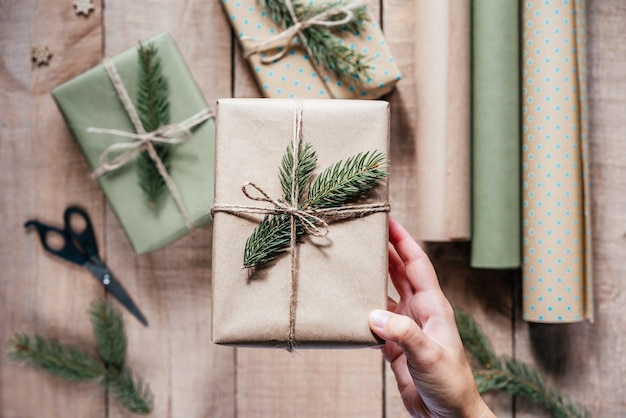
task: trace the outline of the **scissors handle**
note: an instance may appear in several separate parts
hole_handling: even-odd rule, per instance
[[[80,265],[84,265],[89,260],[93,257],[98,257],[98,250],[91,222],[87,213],[83,210],[74,206],[67,208],[64,214],[64,218],[65,224],[63,229],[48,225],[35,220],[30,220],[26,222],[24,226],[28,228],[32,226],[36,228],[41,242],[44,249],[53,254]],[[83,231],[77,231],[73,229],[71,222],[71,218],[74,214],[81,217],[85,223],[85,227]],[[61,236],[63,240],[63,246],[58,249],[50,245],[49,241],[51,233]]]
[[[89,216],[84,210],[76,206],[71,206],[66,209],[64,214],[65,230],[74,238],[85,253],[89,258],[94,257],[98,257],[98,247],[92,224]],[[71,217],[76,215],[82,218],[85,224],[84,230],[80,231],[75,230],[71,222]]]

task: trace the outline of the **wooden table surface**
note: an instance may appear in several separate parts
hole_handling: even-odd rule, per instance
[[[16,332],[37,333],[76,345],[95,354],[94,340],[86,311],[91,300],[105,296],[103,288],[82,269],[55,259],[43,251],[34,234],[25,232],[22,222],[33,217],[57,223],[68,204],[82,204],[92,216],[103,256],[150,320],[147,330],[125,313],[128,337],[128,363],[149,382],[155,395],[155,417],[405,417],[392,374],[376,350],[340,351],[301,351],[294,355],[278,350],[236,349],[214,346],[210,340],[211,227],[202,228],[163,250],[137,257],[132,251],[49,94],[54,87],[141,40],[163,31],[172,33],[209,103],[221,97],[259,97],[259,92],[235,42],[219,1],[199,0],[94,1],[95,11],[88,17],[76,15],[72,0],[0,0],[0,265],[0,343],[5,344]],[[622,0],[590,0],[587,5],[591,124],[591,156],[596,322],[565,325],[531,325],[521,320],[520,271],[470,270],[468,243],[427,245],[447,295],[455,305],[467,309],[483,326],[498,351],[538,365],[548,381],[588,407],[596,417],[626,417],[626,291],[626,34],[626,3]],[[411,16],[413,0],[370,0],[371,7],[380,19],[390,46],[405,76],[389,99],[392,109],[392,170],[391,199],[393,215],[415,232],[415,113]],[[131,417],[97,384],[73,384],[13,363],[4,353],[0,357],[0,417]],[[500,393],[485,396],[500,417],[541,417],[549,414],[528,402]],[[31,47],[46,45],[54,53],[49,65],[37,67],[31,60]]]

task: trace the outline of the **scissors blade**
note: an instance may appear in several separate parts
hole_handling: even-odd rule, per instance
[[[84,265],[105,287],[112,295],[118,299],[118,301],[146,327],[148,326],[147,320],[122,286],[113,276],[111,272],[105,266],[89,262]]]

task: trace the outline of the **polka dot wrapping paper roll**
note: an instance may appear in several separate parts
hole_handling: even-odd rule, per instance
[[[325,99],[331,98],[344,99],[376,99],[390,92],[401,77],[400,72],[387,45],[378,22],[371,15],[370,20],[364,23],[364,29],[360,32],[351,32],[342,27],[338,39],[344,45],[357,52],[366,56],[369,67],[366,80],[356,80],[347,76],[339,78],[334,74],[315,64],[314,58],[308,56],[301,40],[296,36],[288,47],[288,38],[277,43],[290,49],[281,58],[269,63],[264,63],[262,58],[272,56],[276,51],[261,52],[250,54],[247,58],[263,96],[271,98],[300,98]],[[277,36],[284,30],[276,23],[263,3],[256,0],[221,0],[231,25],[244,53]],[[304,1],[292,0],[292,5],[301,4],[313,5],[324,2],[310,0]],[[337,0],[350,5],[352,1]]]
[[[523,316],[527,321],[549,323],[574,322],[593,318],[590,234],[590,223],[587,152],[587,106],[584,15],[585,5],[583,0],[536,0],[523,2],[522,35],[522,102],[523,136],[522,155],[523,243]]]

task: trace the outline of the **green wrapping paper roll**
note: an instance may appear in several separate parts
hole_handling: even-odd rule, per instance
[[[526,1],[523,8],[523,70],[522,74],[523,120],[523,303],[523,316],[527,321],[552,323],[581,321],[585,318],[593,320],[589,201],[591,196],[588,187],[587,138],[585,53],[584,0],[566,2]]]
[[[518,268],[521,261],[520,145],[519,92],[519,1],[483,0],[473,0],[472,47],[473,60],[472,77],[473,99],[472,116],[472,252],[471,263],[473,267],[486,268]]]
[[[99,134],[88,132],[88,128],[116,129],[121,131],[135,133],[135,129],[102,63],[54,89],[52,95],[64,118],[92,170],[100,166],[100,156],[109,145],[134,140],[108,134]],[[98,177],[98,182],[135,252],[139,254],[158,249],[189,233],[183,215],[167,189],[156,210],[151,207],[139,184],[136,159],[120,168]],[[214,142],[215,126],[212,118],[192,128],[192,136],[184,143],[170,146],[171,152],[169,173],[193,224],[197,227],[210,220],[209,209],[213,202]],[[170,119],[171,123],[178,123],[209,107],[206,102],[177,47],[169,34],[161,34],[145,42],[152,42],[158,49],[162,64],[163,74],[169,84]],[[114,56],[112,60],[133,103],[137,104],[139,74],[137,46]]]

